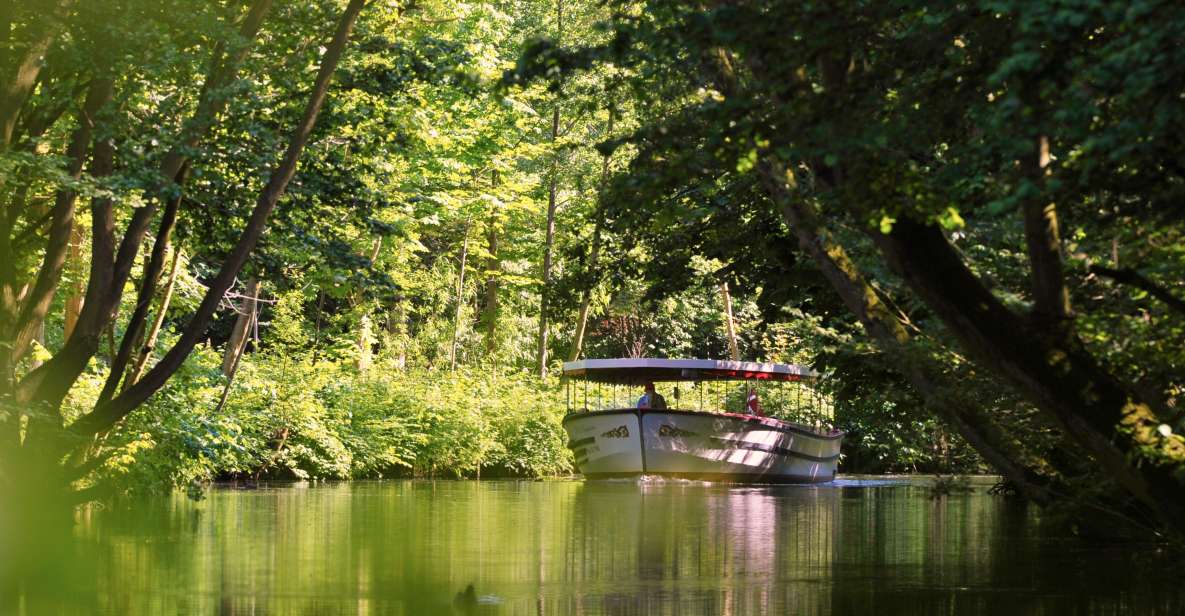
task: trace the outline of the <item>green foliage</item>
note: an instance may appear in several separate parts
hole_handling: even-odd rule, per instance
[[[573,467],[560,421],[564,407],[558,390],[523,375],[497,375],[467,371],[450,374],[399,371],[388,365],[376,365],[367,375],[359,375],[348,362],[311,361],[270,353],[248,359],[241,365],[228,403],[222,413],[214,413],[223,380],[217,354],[206,351],[194,354],[183,373],[142,410],[108,436],[95,453],[107,458],[103,477],[121,490],[153,490],[217,479],[283,478],[288,479],[340,479],[409,476],[471,477],[481,475],[540,477],[570,473]]]

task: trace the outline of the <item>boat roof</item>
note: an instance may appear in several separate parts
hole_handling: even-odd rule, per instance
[[[639,384],[651,381],[694,381],[717,380],[800,381],[817,379],[819,374],[802,365],[720,360],[698,359],[618,358],[614,359],[590,359],[563,363],[563,376],[596,382],[624,384]]]

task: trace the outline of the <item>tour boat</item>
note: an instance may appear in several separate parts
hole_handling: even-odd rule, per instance
[[[818,385],[819,375],[810,369],[799,365],[695,359],[624,358],[582,360],[563,364],[568,412],[562,422],[579,471],[587,478],[596,479],[651,475],[709,481],[760,483],[820,483],[834,480],[844,433],[828,425],[828,411],[832,409]],[[778,414],[813,418],[813,424],[747,413],[746,398],[751,388],[769,393],[776,387],[783,389],[777,400],[788,401]],[[661,384],[668,392],[665,409],[637,408],[645,383]],[[688,398],[698,398],[698,408],[691,408]]]

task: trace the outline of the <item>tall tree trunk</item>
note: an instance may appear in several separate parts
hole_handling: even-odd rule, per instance
[[[318,289],[317,295],[316,312],[314,320],[314,332],[311,359],[311,363],[314,367],[319,359],[319,354],[321,342],[322,327],[324,314],[325,295],[323,289]]]
[[[111,362],[109,376],[98,398],[99,404],[108,401],[116,392],[135,351],[142,342],[148,315],[164,265],[168,248],[184,193],[179,192],[169,202],[164,211],[148,261],[143,268],[141,283],[134,310],[126,326],[119,350]],[[187,163],[181,167],[177,181],[178,187],[183,185],[189,168]]]
[[[253,277],[247,282],[236,320],[225,348],[222,369],[224,376],[230,378],[241,354],[243,353],[250,335],[250,329],[255,315],[260,284],[257,278]]]
[[[471,220],[467,219],[465,224],[463,244],[460,258],[454,319],[449,355],[450,371],[455,370],[459,330],[464,303],[464,286],[468,252],[468,248]]]
[[[402,370],[406,367],[408,331],[406,301],[399,299],[388,317],[388,335],[392,337],[397,347],[395,365],[397,370]]]
[[[556,100],[553,108],[550,137],[553,151],[548,183],[548,203],[545,238],[545,247],[540,298],[539,326],[537,344],[537,356],[538,372],[541,378],[546,378],[547,374],[549,325],[549,298],[551,291],[551,275],[554,244],[559,154],[555,149],[558,138],[560,115],[560,105],[563,99],[562,88],[557,94]],[[556,44],[562,43],[563,27],[562,0],[556,0]]]
[[[733,316],[731,296],[727,282],[721,282],[719,286],[721,294],[725,327],[730,356],[733,361],[740,361],[740,354],[736,334]]]
[[[1056,207],[1045,195],[1044,187],[1050,161],[1049,138],[1041,135],[1036,141],[1033,153],[1020,161],[1029,181],[1036,186],[1036,196],[1025,200],[1023,210],[1026,244],[1030,262],[1031,278],[1034,302],[1033,318],[1047,328],[1066,334],[1070,325],[1070,301],[1064,278],[1061,251],[1061,244]]]
[[[577,361],[581,354],[587,326],[588,314],[590,309],[593,292],[600,281],[599,256],[602,241],[601,237],[603,224],[603,209],[599,206],[596,213],[597,219],[594,224],[593,237],[588,264],[587,275],[588,281],[582,292],[582,298],[577,318],[575,330],[568,358],[569,362]]]
[[[13,331],[4,333],[9,353],[16,362],[27,352],[29,344],[40,327],[49,309],[68,256],[71,238],[74,233],[77,193],[65,187],[57,193],[50,215],[51,219],[50,231],[46,241],[45,254],[34,285],[19,304],[19,310],[11,324]],[[67,151],[69,177],[76,180],[80,177],[94,131],[96,115],[113,98],[113,80],[109,75],[93,80],[78,118],[78,126],[72,136]],[[7,234],[3,241],[8,242]]]
[[[68,341],[74,330],[81,312],[84,299],[85,287],[81,276],[76,276],[69,282],[63,307],[63,341]],[[67,263],[78,265],[83,261],[83,246],[88,240],[85,232],[80,226],[75,225],[71,238],[67,256]],[[81,271],[80,266],[73,269]]]
[[[757,169],[762,184],[796,237],[800,248],[811,257],[830,284],[877,345],[900,364],[902,373],[922,398],[929,409],[948,423],[991,465],[1012,482],[1025,497],[1039,503],[1047,503],[1052,499],[1041,462],[1028,456],[1023,444],[999,426],[982,404],[951,395],[959,389],[947,380],[941,372],[910,349],[911,336],[901,322],[881,300],[842,246],[822,223],[812,204],[795,192],[797,185],[791,165],[770,156],[760,160]],[[717,86],[728,96],[736,95],[737,81],[731,57],[722,48],[706,60]],[[828,57],[821,57],[819,62],[828,92],[838,92],[846,79],[843,68],[847,63]],[[752,55],[748,60],[749,68],[760,78],[769,74],[761,58]]]
[[[544,379],[547,375],[549,320],[549,298],[551,290],[551,281],[557,201],[558,161],[558,153],[555,152],[549,175],[548,204],[546,223],[545,243],[540,300],[539,329],[537,343],[537,359],[539,375]],[[553,110],[551,140],[554,145],[557,139],[559,120],[559,108],[558,102]]]

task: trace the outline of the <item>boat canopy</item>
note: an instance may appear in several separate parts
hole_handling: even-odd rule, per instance
[[[655,381],[807,381],[816,380],[820,375],[809,368],[800,365],[720,360],[694,359],[621,358],[617,359],[591,359],[563,363],[563,376],[595,382],[634,385]]]

